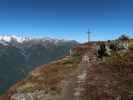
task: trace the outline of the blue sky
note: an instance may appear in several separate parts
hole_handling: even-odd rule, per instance
[[[87,41],[87,37],[86,33],[88,29],[89,28],[92,33],[91,36],[91,40],[104,40],[113,39],[126,32],[129,34],[127,35],[133,36],[133,0],[0,0],[0,35],[7,35],[14,34],[20,36],[22,33],[27,36],[40,37],[47,37],[60,38],[77,40],[81,42],[83,42]]]

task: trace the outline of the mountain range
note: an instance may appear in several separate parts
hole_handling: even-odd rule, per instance
[[[30,71],[38,66],[43,65],[41,64],[46,64],[54,60],[56,60],[63,57],[69,53],[70,48],[78,44],[76,41],[70,40],[63,40],[48,38],[32,38],[12,36],[0,36],[0,92],[1,92],[5,90],[11,85],[25,77],[28,73]]]

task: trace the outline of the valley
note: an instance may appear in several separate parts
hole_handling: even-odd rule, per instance
[[[69,41],[53,39],[48,38],[42,39],[27,39],[17,40],[17,38],[13,37],[1,37],[0,48],[0,69],[1,67],[0,74],[0,92],[4,92],[7,89],[13,84],[24,78],[26,76],[27,76],[30,71],[43,64],[46,64],[54,60],[56,60],[63,57],[68,54],[71,47],[78,44],[76,41]]]

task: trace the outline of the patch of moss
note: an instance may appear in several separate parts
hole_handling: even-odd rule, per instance
[[[19,87],[18,86],[18,91],[25,92],[32,92],[33,90],[34,85],[31,83],[27,83],[23,85]]]
[[[67,60],[61,64],[65,65],[68,64],[73,64],[73,61],[69,60]]]

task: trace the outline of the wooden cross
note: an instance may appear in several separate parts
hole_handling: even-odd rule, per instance
[[[91,33],[89,29],[88,28],[88,33],[87,31],[88,37],[88,42],[90,42],[90,35]]]

